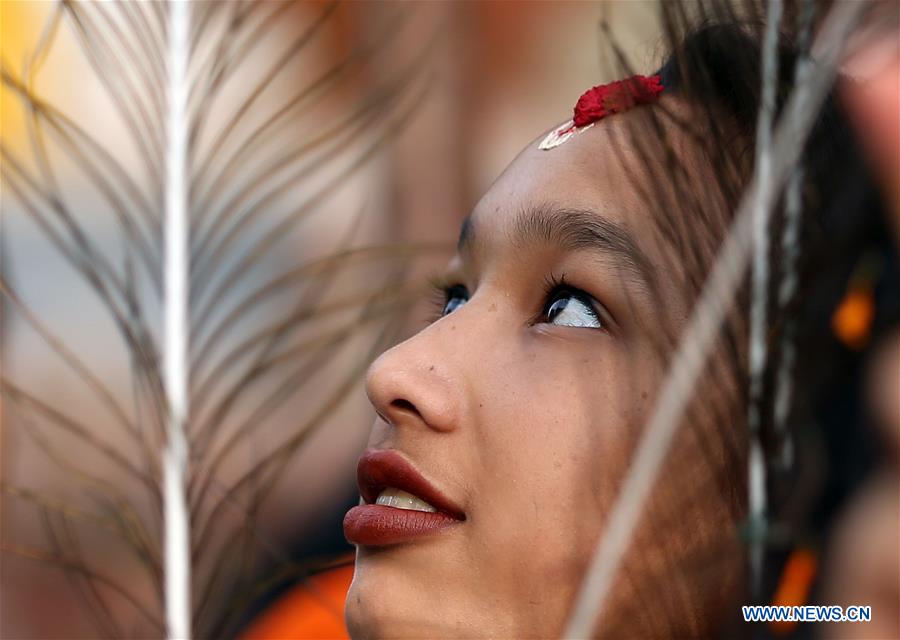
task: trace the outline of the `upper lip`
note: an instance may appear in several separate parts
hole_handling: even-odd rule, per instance
[[[460,520],[465,520],[465,515],[462,509],[429,482],[405,457],[395,450],[367,449],[359,459],[357,471],[357,481],[360,494],[366,503],[373,504],[383,490],[390,487],[405,491],[418,497],[431,505],[436,509]]]

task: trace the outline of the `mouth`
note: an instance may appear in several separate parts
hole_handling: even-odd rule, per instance
[[[464,521],[466,516],[463,511],[432,484],[404,457],[396,451],[368,449],[361,457],[358,464],[357,480],[363,503],[349,510],[344,519],[344,534],[351,544],[369,546],[385,546],[398,544],[435,534]]]

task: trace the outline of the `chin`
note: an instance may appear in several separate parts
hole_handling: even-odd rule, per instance
[[[380,589],[361,586],[352,588],[348,593],[345,610],[345,621],[351,638],[355,640],[382,639],[387,638],[398,639],[405,638],[418,640],[427,639],[471,637],[479,634],[473,629],[467,629],[460,625],[454,625],[447,620],[448,616],[434,610],[422,609],[418,603],[398,600],[387,595]]]
[[[479,637],[479,633],[473,630],[446,626],[433,620],[413,619],[403,616],[393,615],[400,612],[380,611],[368,609],[364,603],[361,607],[352,606],[348,603],[345,618],[350,637],[354,640],[406,639],[411,640],[465,638]]]
[[[429,578],[416,571],[404,570],[399,562],[391,562],[392,552],[385,550],[371,554],[360,552],[353,580],[346,599],[345,620],[350,636],[355,640],[390,638],[429,639],[484,636],[484,626],[470,614],[464,615],[465,597],[450,593],[447,583],[435,576]]]

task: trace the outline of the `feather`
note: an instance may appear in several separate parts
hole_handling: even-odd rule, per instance
[[[276,574],[302,573],[310,568],[287,560],[259,522],[263,506],[297,454],[356,385],[371,358],[396,336],[397,320],[420,291],[400,281],[410,260],[447,247],[366,246],[359,234],[364,214],[335,216],[347,230],[336,242],[322,242],[322,213],[348,209],[334,203],[411,120],[429,85],[424,76],[432,46],[402,58],[407,61],[376,80],[369,72],[408,22],[408,9],[385,11],[358,44],[321,62],[314,53],[343,18],[340,4],[231,2],[101,3],[62,0],[51,6],[33,51],[19,68],[2,60],[2,89],[17,99],[25,115],[27,146],[0,141],[3,185],[15,205],[4,202],[4,219],[16,219],[16,234],[36,229],[43,251],[52,250],[61,281],[82,287],[77,302],[113,329],[99,349],[46,311],[46,304],[31,295],[29,273],[13,278],[6,254],[0,288],[8,310],[39,341],[86,393],[79,402],[90,416],[68,410],[48,388],[6,368],[0,384],[5,408],[28,444],[70,481],[70,493],[94,503],[89,507],[43,489],[5,480],[2,491],[40,516],[46,548],[4,542],[4,551],[63,569],[100,637],[166,633],[170,639],[229,635],[270,580],[248,589],[261,552],[285,564]],[[44,75],[63,65],[78,64],[84,93],[96,97],[110,126],[47,93]],[[124,578],[93,551],[94,530],[117,541],[144,572],[142,579]],[[300,412],[290,428],[275,430],[286,404]],[[111,372],[98,365],[115,353],[125,371]],[[59,59],[65,49],[78,53],[75,62]],[[260,441],[268,447],[248,455]],[[301,395],[315,383],[316,395]]]

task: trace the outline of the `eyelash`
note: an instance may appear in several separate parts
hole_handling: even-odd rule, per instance
[[[547,302],[555,295],[565,291],[587,295],[577,289],[571,286],[565,281],[565,273],[558,276],[551,272],[549,275],[545,276],[543,281],[544,293],[544,307],[542,313],[546,310]]]
[[[604,330],[609,325],[605,314],[598,309],[599,303],[589,294],[583,290],[571,285],[565,280],[565,272],[558,277],[551,272],[544,280],[544,288],[543,305],[538,315],[534,320],[535,324],[543,322],[553,300],[562,293],[567,293],[581,302],[591,311]]]
[[[597,309],[598,304],[592,296],[584,291],[567,283],[564,273],[559,276],[552,273],[544,277],[543,286],[544,290],[542,308],[531,323],[536,324],[543,322],[549,309],[552,300],[561,293],[567,293],[578,299],[593,312],[602,327],[608,327],[608,320],[605,315]],[[444,311],[451,300],[463,294],[467,297],[470,295],[466,286],[447,280],[438,278],[431,281],[431,301],[432,311],[429,318],[429,324],[435,322],[445,316]]]
[[[465,286],[439,277],[430,280],[430,287],[429,304],[431,311],[427,319],[427,324],[432,324],[444,316],[444,311],[452,296],[460,291],[469,292]]]

